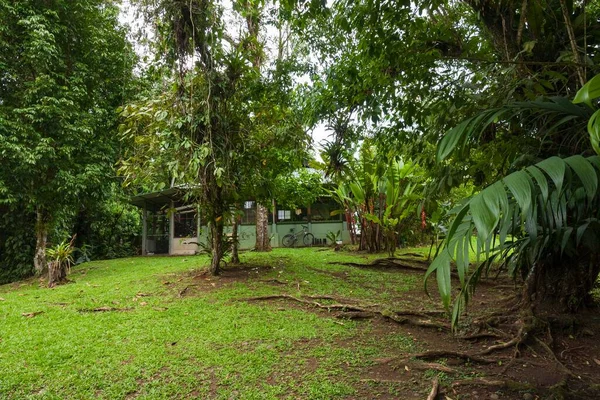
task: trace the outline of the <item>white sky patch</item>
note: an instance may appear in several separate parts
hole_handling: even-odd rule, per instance
[[[149,44],[154,38],[154,33],[152,27],[146,26],[146,22],[141,17],[137,11],[137,6],[127,0],[123,0],[119,5],[120,11],[119,19],[120,23],[130,28],[128,38],[140,60],[138,70],[147,67],[152,61],[152,51]],[[269,60],[274,61],[278,55],[279,38],[280,32],[273,23],[265,23],[260,31],[259,38],[265,45],[265,51]],[[231,1],[226,0],[222,2],[226,33],[233,38],[238,38],[245,29],[245,21],[234,12]],[[310,131],[313,141],[312,152],[317,161],[322,162],[320,154],[323,148],[322,144],[325,140],[330,139],[333,132],[325,127],[325,123],[319,123]],[[307,76],[296,78],[297,83],[305,83],[311,79]],[[264,14],[267,20],[269,17],[269,5],[266,5]],[[285,51],[293,51],[293,45],[288,44]],[[289,36],[289,32],[283,32],[284,37]],[[311,62],[316,63],[316,59],[311,57]],[[193,65],[193,56],[190,64]]]

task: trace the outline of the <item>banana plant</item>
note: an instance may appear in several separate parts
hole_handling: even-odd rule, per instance
[[[333,196],[343,208],[336,213],[344,212],[352,217],[356,215],[357,227],[356,231],[360,231],[360,249],[373,252],[386,249],[392,257],[397,247],[397,237],[403,221],[414,213],[419,197],[417,193],[418,187],[411,180],[414,167],[412,163],[399,161],[394,159],[388,162],[378,156],[375,148],[366,144],[361,150],[360,159],[353,172],[354,176],[352,181],[343,182],[332,192]]]
[[[452,304],[451,286],[451,269],[454,264],[460,283],[460,294],[454,301],[452,315],[453,326],[457,323],[482,275],[495,265],[505,269],[515,278],[522,277],[526,287],[525,304],[533,310],[541,304],[555,304],[568,311],[575,311],[584,304],[600,273],[600,157],[577,154],[565,158],[550,157],[506,176],[465,201],[451,212],[454,217],[447,234],[425,276],[425,290],[428,277],[435,272],[443,304],[448,310]],[[574,102],[561,99],[512,104],[502,109],[488,111],[464,122],[447,133],[438,147],[438,160],[443,160],[474,142],[486,127],[497,119],[536,114],[554,122],[547,130],[568,124],[575,129],[580,126],[577,122],[586,122],[591,145],[596,153],[600,153],[600,110],[596,110],[600,93],[600,75],[591,80],[577,93]],[[470,252],[473,237],[475,241],[475,261]]]
[[[384,241],[384,245],[390,256],[393,257],[398,244],[397,239],[401,223],[409,216],[414,214],[417,205],[416,202],[420,197],[415,191],[416,187],[409,179],[414,168],[413,164],[400,161],[393,160],[388,167],[385,174],[378,179],[378,189],[379,197],[383,200],[380,205],[383,210],[379,215],[372,213],[365,214],[365,219],[379,225],[382,229]]]

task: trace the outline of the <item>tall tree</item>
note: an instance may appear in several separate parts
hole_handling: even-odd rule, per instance
[[[125,31],[118,23],[118,9],[114,3],[96,0],[86,0],[74,2],[64,0],[44,1],[4,1],[0,2],[0,147],[0,182],[1,204],[17,204],[36,214],[36,248],[34,261],[36,272],[42,274],[47,267],[45,252],[48,234],[53,228],[59,213],[86,197],[95,196],[102,190],[103,179],[112,168],[118,147],[113,132],[116,120],[115,108],[121,104],[127,83],[131,78],[133,54],[125,37]],[[65,275],[60,272],[50,274],[50,286],[57,283],[52,277]]]
[[[322,7],[302,2],[307,8],[295,15],[296,26],[318,57],[312,95],[307,97],[307,107],[317,120],[329,121],[342,110],[356,124],[367,128],[387,148],[406,154],[438,176],[437,186],[431,193],[444,193],[449,188],[472,178],[480,188],[513,169],[513,162],[521,162],[523,154],[545,156],[561,151],[578,152],[577,143],[556,135],[542,144],[516,125],[493,124],[477,149],[472,149],[473,157],[442,164],[435,164],[435,145],[446,130],[478,111],[499,106],[511,101],[527,101],[542,96],[572,96],[581,84],[580,75],[593,73],[598,57],[596,46],[600,42],[598,8],[593,2],[562,2],[558,0],[530,1],[417,1],[398,4],[387,1],[348,1],[340,0]],[[344,145],[346,130],[336,130],[335,142]],[[496,164],[490,167],[490,158]]]
[[[281,76],[275,71],[270,71],[270,76],[261,70],[264,50],[258,38],[262,2],[234,2],[232,17],[228,26],[241,27],[237,33],[225,26],[222,3],[206,1],[186,1],[168,2],[144,0],[142,11],[150,22],[160,21],[156,27],[156,45],[159,61],[166,64],[167,78],[173,80],[173,86],[162,91],[153,98],[144,99],[125,108],[123,132],[132,139],[141,151],[124,162],[124,171],[133,179],[146,163],[164,159],[170,175],[178,184],[187,183],[193,190],[193,198],[199,202],[209,225],[212,255],[210,271],[218,275],[226,241],[223,235],[223,227],[230,220],[231,208],[251,194],[263,201],[266,196],[257,193],[257,183],[282,164],[272,163],[273,146],[283,145],[296,150],[305,148],[305,133],[297,123],[279,125],[281,118],[290,115],[288,102],[280,102],[283,91],[277,85]]]

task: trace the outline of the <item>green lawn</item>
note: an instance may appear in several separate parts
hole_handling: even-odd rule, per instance
[[[133,258],[85,263],[73,269],[70,276],[73,282],[53,289],[41,288],[38,280],[0,286],[0,399],[37,398],[41,399],[132,398],[149,399],[192,398],[245,399],[294,398],[329,399],[353,396],[362,369],[378,357],[385,357],[390,348],[410,350],[413,341],[400,335],[370,336],[371,322],[340,321],[306,307],[284,301],[247,302],[236,299],[269,294],[286,293],[295,295],[322,294],[356,298],[393,305],[401,301],[402,292],[419,287],[422,281],[415,275],[394,274],[329,264],[333,261],[368,262],[374,256],[359,256],[316,249],[278,249],[269,254],[245,253],[241,257],[251,277],[215,278],[200,274],[207,263],[205,256]],[[122,311],[88,312],[102,307],[118,308]]]

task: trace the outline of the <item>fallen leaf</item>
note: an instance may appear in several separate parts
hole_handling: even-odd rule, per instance
[[[147,297],[152,295],[148,294],[145,293],[140,292],[135,295],[138,297]]]
[[[147,304],[147,302],[140,302],[140,306],[146,306]]]
[[[22,313],[22,316],[29,318],[35,317],[35,316],[43,313],[43,311],[35,311],[37,312],[32,312]]]
[[[0,301],[5,301],[5,299],[0,297]]]
[[[599,360],[595,358],[592,360],[598,365],[600,365],[600,360]]]
[[[410,371],[409,367],[405,365],[404,369],[407,371]]]

